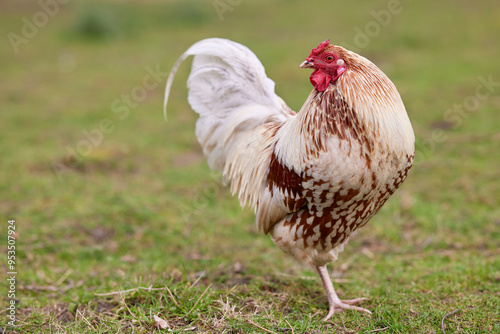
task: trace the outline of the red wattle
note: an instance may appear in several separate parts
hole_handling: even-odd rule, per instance
[[[321,92],[326,90],[332,79],[332,76],[328,75],[325,73],[317,69],[311,74],[310,79],[310,81],[312,85],[313,85],[315,89]]]

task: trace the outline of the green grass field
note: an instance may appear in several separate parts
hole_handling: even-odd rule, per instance
[[[3,159],[0,177],[1,239],[0,332],[10,333],[168,333],[155,325],[154,315],[167,321],[173,333],[443,333],[500,333],[500,77],[500,7],[497,1],[358,1],[354,3],[327,1],[161,1],[55,2],[45,9],[39,2],[9,0],[0,2],[0,30],[3,37],[0,52],[0,96],[2,108],[0,152]],[[404,100],[417,137],[416,162],[406,182],[364,229],[358,232],[336,262],[329,267],[340,298],[369,297],[363,306],[373,311],[372,316],[351,312],[338,313],[329,322],[321,322],[329,307],[318,275],[312,270],[298,266],[255,228],[253,211],[242,208],[221,183],[218,173],[209,171],[193,132],[196,116],[187,103],[185,86],[190,64],[184,64],[175,80],[168,111],[168,121],[164,123],[162,109],[165,78],[178,56],[195,41],[212,36],[231,38],[251,48],[263,63],[280,96],[297,111],[310,92],[309,71],[297,68],[315,45],[329,37],[333,43],[347,46],[375,62],[396,84]],[[15,266],[10,269],[7,258],[9,219],[15,219]],[[7,271],[17,270],[14,297],[10,296]],[[16,327],[9,326],[10,301],[16,303]]]

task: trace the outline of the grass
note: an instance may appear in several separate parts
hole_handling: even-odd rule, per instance
[[[297,67],[313,47],[328,37],[338,44],[353,45],[358,31],[374,20],[372,12],[387,9],[387,1],[362,1],[353,6],[324,0],[316,3],[245,1],[224,13],[222,22],[211,2],[194,1],[102,2],[61,5],[59,12],[15,53],[6,38],[0,52],[2,114],[0,152],[4,158],[0,177],[2,254],[7,254],[7,219],[16,219],[16,328],[8,327],[7,309],[0,309],[0,326],[6,333],[160,333],[153,316],[167,320],[172,332],[279,333],[442,333],[442,322],[447,333],[500,333],[500,188],[499,184],[500,144],[500,86],[493,86],[487,97],[460,114],[452,108],[472,102],[482,78],[500,82],[498,4],[492,0],[473,5],[466,1],[402,2],[402,10],[359,52],[377,63],[395,83],[403,97],[417,136],[417,158],[408,180],[366,227],[360,230],[330,270],[340,297],[370,297],[363,306],[373,311],[372,317],[347,311],[322,323],[328,305],[318,276],[312,271],[298,266],[255,229],[253,212],[242,210],[214,172],[209,172],[194,134],[195,114],[187,107],[185,83],[190,66],[183,65],[174,85],[166,124],[161,113],[165,77],[177,57],[196,40],[213,36],[230,38],[249,46],[261,59],[279,94],[297,111],[311,89],[305,71]],[[22,34],[23,16],[29,20],[41,9],[37,2],[9,1],[0,4],[0,31]],[[9,302],[7,280],[0,280],[2,306]],[[141,90],[147,77],[158,68],[153,88]],[[122,96],[137,94],[129,105]],[[7,273],[6,255],[1,258]]]

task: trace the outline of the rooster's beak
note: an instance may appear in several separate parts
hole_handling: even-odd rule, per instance
[[[314,68],[314,64],[313,63],[306,60],[307,61],[303,61],[305,62],[301,63],[299,67],[302,68]]]

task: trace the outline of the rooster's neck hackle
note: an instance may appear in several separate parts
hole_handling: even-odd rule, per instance
[[[307,101],[316,104],[316,108],[303,108],[299,114],[304,112],[305,129],[311,135],[315,136],[320,150],[322,149],[321,142],[322,137],[334,135],[342,139],[362,141],[366,150],[372,153],[378,150],[412,153],[414,146],[414,138],[413,131],[402,100],[395,86],[390,80],[377,66],[367,59],[357,54],[335,45],[333,51],[346,62],[347,70],[323,92],[313,90]]]
[[[336,85],[331,84],[326,91],[321,92],[314,89],[309,98],[313,107],[304,112],[303,117],[303,130],[305,135],[314,138],[315,146],[318,152],[322,152],[327,150],[325,143],[329,137],[334,136],[339,139],[349,142],[354,141],[360,142],[367,152],[371,152],[375,149],[374,142],[377,138],[377,135],[372,127],[368,127],[365,120],[352,109],[349,104],[339,91]]]

